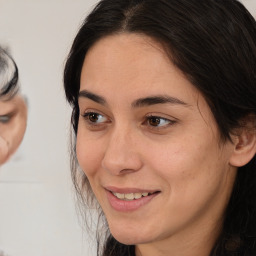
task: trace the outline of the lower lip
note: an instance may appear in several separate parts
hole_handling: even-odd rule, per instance
[[[116,210],[117,211],[125,212],[134,211],[145,205],[150,202],[153,198],[159,194],[160,193],[156,193],[146,196],[147,197],[142,197],[138,199],[130,200],[132,201],[127,201],[119,199],[115,196],[109,191],[107,191],[107,197],[112,208]]]

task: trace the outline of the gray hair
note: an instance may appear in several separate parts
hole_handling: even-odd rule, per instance
[[[19,89],[18,80],[18,69],[15,62],[8,52],[0,46],[0,98],[5,96],[8,99],[13,97],[17,93]]]

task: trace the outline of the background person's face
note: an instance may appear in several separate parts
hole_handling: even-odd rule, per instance
[[[148,38],[132,34],[124,34],[104,38],[94,45],[86,56],[82,71],[79,103],[80,111],[77,139],[77,157],[80,165],[89,179],[92,188],[105,214],[113,236],[122,243],[131,244],[139,244],[165,240],[172,237],[183,243],[186,236],[202,236],[202,231],[208,240],[207,234],[216,235],[218,228],[221,224],[222,216],[230,195],[237,170],[228,163],[234,149],[232,143],[221,144],[215,121],[209,108],[202,96],[170,61],[160,46]]]
[[[20,95],[17,95],[11,99],[0,99],[0,165],[7,161],[10,156],[14,153],[20,144],[23,138],[25,132],[27,120],[27,108],[26,104],[24,100]]]

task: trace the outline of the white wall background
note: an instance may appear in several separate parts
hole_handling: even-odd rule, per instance
[[[11,162],[1,167],[0,174],[0,247],[13,256],[69,256],[92,255],[88,250],[88,240],[78,224],[73,197],[73,188],[70,181],[68,146],[70,110],[65,101],[62,85],[62,76],[64,61],[79,25],[88,11],[96,1],[82,0],[0,0],[0,43],[8,44],[19,67],[21,84],[23,93],[28,97],[29,105],[29,117],[27,131],[21,148]]]
[[[23,93],[28,97],[29,105],[29,116],[27,132],[21,148],[13,158],[11,162],[1,167],[0,174],[0,247],[13,256],[89,256],[93,255],[87,235],[83,233],[78,223],[75,211],[72,185],[70,181],[68,147],[70,110],[65,102],[62,86],[62,76],[64,61],[79,25],[84,17],[96,2],[96,0],[0,0],[0,43],[8,45],[19,67]],[[256,0],[244,0],[243,2],[256,17]]]

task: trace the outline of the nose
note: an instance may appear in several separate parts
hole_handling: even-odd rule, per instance
[[[120,175],[138,171],[142,166],[142,160],[141,156],[138,151],[138,139],[135,135],[131,130],[116,129],[111,132],[108,138],[108,142],[106,147],[104,156],[102,160],[102,168],[114,175]]]

